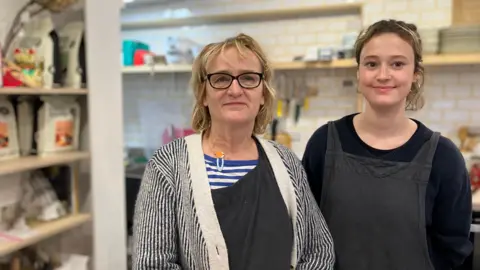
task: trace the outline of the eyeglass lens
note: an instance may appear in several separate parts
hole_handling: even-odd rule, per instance
[[[216,89],[225,89],[231,86],[232,82],[236,78],[239,84],[242,88],[246,88],[248,89],[255,88],[259,86],[261,81],[261,74],[253,73],[246,73],[236,76],[228,74],[222,73],[215,73],[209,75],[209,81],[211,86]]]

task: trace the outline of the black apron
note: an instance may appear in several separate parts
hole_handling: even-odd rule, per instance
[[[439,138],[439,133],[434,133],[429,141],[425,143],[412,162],[394,162],[371,158],[358,156],[343,152],[339,137],[334,123],[330,122],[328,126],[328,136],[323,185],[320,207],[333,236],[336,253],[336,269],[341,270],[433,270],[427,246],[425,214],[425,196],[433,158]]]
[[[212,196],[219,223],[227,246],[230,270],[290,270],[291,256],[294,236],[292,222],[268,159],[261,146],[257,141],[257,146],[259,154],[259,161],[256,167],[233,185],[229,187],[212,190]]]

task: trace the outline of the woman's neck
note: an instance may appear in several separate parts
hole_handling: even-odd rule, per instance
[[[362,131],[370,134],[376,137],[386,137],[397,136],[402,133],[408,132],[410,125],[411,127],[412,122],[406,115],[403,107],[399,108],[394,108],[387,110],[377,110],[373,108],[367,104],[364,112],[360,114],[356,117],[355,126]]]
[[[226,156],[226,158],[239,155],[244,156],[241,154],[252,150],[252,147],[255,147],[255,142],[252,137],[252,130],[248,129],[242,129],[221,128],[212,124],[210,131],[206,133],[204,140],[206,144],[207,149],[210,149],[211,152],[223,152]]]

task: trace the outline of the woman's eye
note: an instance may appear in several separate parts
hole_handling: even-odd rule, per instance
[[[406,64],[402,62],[394,62],[393,65],[395,68],[400,68],[404,66]]]
[[[375,67],[376,65],[376,63],[374,62],[369,62],[365,63],[365,66],[371,68]]]
[[[227,77],[222,77],[218,78],[214,81],[217,82],[224,82],[229,80],[229,78]]]

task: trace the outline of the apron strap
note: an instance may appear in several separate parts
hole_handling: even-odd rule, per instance
[[[440,136],[440,132],[434,132],[429,140],[429,141],[424,144],[414,159],[414,162],[424,164],[431,168],[433,161],[433,160],[437,147]]]
[[[333,121],[329,121],[328,124],[328,128],[327,147],[327,152],[330,152],[343,151],[339,136],[334,122]]]
[[[431,165],[433,163],[433,159],[436,151],[437,149],[438,142],[440,137],[440,133],[438,132],[434,132],[430,140],[430,148],[427,157],[426,162],[427,160],[427,164]]]

